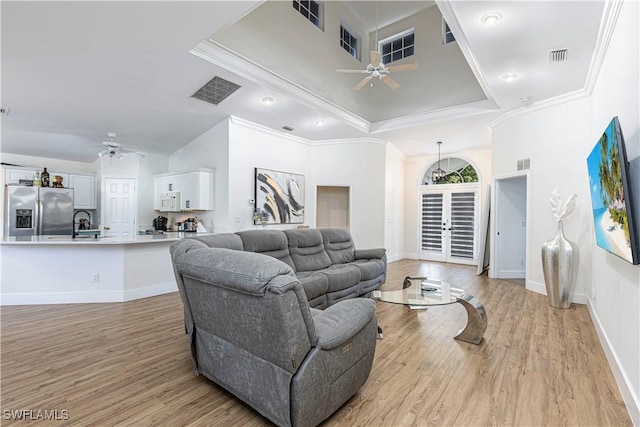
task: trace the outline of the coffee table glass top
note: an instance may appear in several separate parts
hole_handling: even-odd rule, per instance
[[[419,277],[413,278],[407,277],[403,285],[403,289],[388,291],[374,291],[372,297],[385,302],[401,304],[415,307],[420,306],[430,306],[451,304],[456,302],[467,293],[462,289],[451,287],[449,283],[431,279]]]

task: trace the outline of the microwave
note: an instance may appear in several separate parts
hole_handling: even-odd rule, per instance
[[[160,194],[158,203],[159,211],[180,211],[180,192],[167,192]]]

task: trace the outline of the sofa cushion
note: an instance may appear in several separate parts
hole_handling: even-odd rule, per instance
[[[245,251],[263,254],[277,259],[285,263],[295,270],[296,268],[290,256],[287,240],[287,236],[281,231],[277,230],[248,230],[236,233],[242,241]]]
[[[316,229],[288,229],[290,230],[283,230],[288,240],[289,251],[297,272],[304,271],[317,271],[331,266],[331,261],[324,248],[321,232]]]
[[[349,264],[355,266],[359,268],[361,273],[361,280],[364,281],[369,280],[385,274],[386,266],[384,261],[380,259],[372,259],[368,260],[360,259]]]
[[[215,234],[195,237],[194,239],[204,243],[209,247],[214,248],[222,248],[243,251],[243,243],[241,239],[237,234],[233,233],[221,233],[219,234]]]
[[[324,228],[319,230],[323,238],[324,247],[331,260],[332,264],[343,264],[351,262],[355,260],[355,247],[349,231],[343,228]]]
[[[322,295],[327,294],[329,283],[327,276],[316,272],[297,272],[296,276],[300,282],[309,301],[313,300]]]
[[[316,272],[327,276],[328,280],[328,292],[334,292],[354,287],[357,288],[361,276],[360,269],[353,265],[347,264],[334,264],[327,268],[318,271]]]

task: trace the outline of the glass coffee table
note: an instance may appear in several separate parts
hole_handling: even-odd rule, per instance
[[[402,304],[413,310],[425,309],[430,306],[445,305],[459,303],[464,307],[467,313],[467,325],[453,338],[478,345],[482,340],[487,326],[487,315],[483,306],[474,296],[467,293],[462,289],[451,287],[449,283],[422,277],[409,277],[404,278],[403,289],[390,291],[373,291],[372,297],[384,302]]]

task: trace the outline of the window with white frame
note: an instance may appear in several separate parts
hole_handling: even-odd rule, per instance
[[[382,40],[378,44],[378,48],[381,53],[383,63],[386,64],[414,55],[415,30],[412,28],[403,32]]]
[[[356,59],[360,60],[360,38],[353,32],[343,23],[341,23],[340,28],[340,44],[343,49]]]
[[[323,28],[322,19],[322,8],[320,3],[313,0],[293,0],[293,8],[298,11],[311,22],[317,27],[321,29]]]
[[[442,22],[442,36],[443,44],[448,44],[455,41],[455,37],[451,31],[447,23],[443,17]]]

